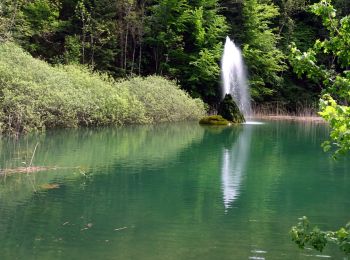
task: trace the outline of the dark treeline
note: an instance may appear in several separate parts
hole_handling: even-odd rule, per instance
[[[95,70],[109,73],[116,78],[155,74],[178,80],[181,86],[194,97],[200,97],[209,104],[215,104],[219,98],[220,60],[226,35],[230,36],[242,49],[248,69],[253,101],[259,103],[279,101],[284,103],[292,110],[302,102],[312,102],[317,99],[322,87],[302,79],[298,79],[292,72],[287,60],[290,42],[296,42],[301,50],[309,48],[317,38],[325,38],[327,34],[318,18],[310,14],[307,9],[309,5],[318,1],[308,0],[88,0],[0,0],[0,39],[13,39],[33,55],[54,64],[60,63],[65,64],[78,63],[87,65]],[[333,0],[340,16],[350,13],[350,4],[348,0]]]

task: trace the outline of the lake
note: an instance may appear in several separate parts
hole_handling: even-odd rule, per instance
[[[215,259],[343,259],[342,255],[335,247],[330,247],[322,254],[310,249],[301,250],[292,242],[288,232],[301,216],[307,215],[311,222],[326,230],[339,228],[350,220],[350,162],[345,158],[335,161],[322,151],[321,144],[327,138],[328,130],[325,124],[273,121],[262,124],[250,124],[231,127],[204,127],[194,123],[164,124],[156,126],[131,126],[116,128],[59,130],[25,136],[17,140],[3,137],[0,141],[0,167],[9,173],[0,178],[0,259]],[[10,169],[22,169],[28,165],[38,167],[38,172],[11,174]]]

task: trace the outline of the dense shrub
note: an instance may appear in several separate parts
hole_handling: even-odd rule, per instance
[[[198,116],[202,116],[204,109],[203,102],[199,99],[193,99],[189,97],[187,93],[177,87],[175,83],[164,78],[156,76],[150,76],[144,79],[140,78],[135,78],[121,83],[126,89],[130,89],[131,93],[136,96],[139,101],[144,105],[146,117],[153,122],[180,121],[185,120],[198,119]]]
[[[12,43],[1,43],[0,48],[0,124],[1,132],[24,132],[36,129],[41,129],[57,127],[68,127],[89,126],[154,123],[159,122],[197,119],[203,116],[205,110],[203,102],[197,99],[192,99],[173,82],[160,77],[155,76],[144,78],[135,78],[118,82],[104,74],[92,73],[86,68],[74,65],[53,67],[42,61],[34,58]]]

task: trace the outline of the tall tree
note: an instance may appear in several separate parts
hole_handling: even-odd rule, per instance
[[[246,60],[250,76],[250,82],[252,90],[252,97],[256,99],[265,99],[274,94],[282,84],[283,79],[281,76],[281,72],[285,70],[286,66],[284,61],[285,57],[281,50],[276,47],[279,39],[278,32],[278,28],[273,27],[273,20],[277,18],[279,14],[278,7],[268,0],[246,0],[243,5],[244,23],[244,28],[246,32],[244,40],[243,49],[244,56]]]
[[[150,8],[151,14],[148,20],[148,24],[146,34],[146,40],[147,48],[154,54],[150,58],[151,64],[154,64],[154,71],[159,74],[168,76],[179,80],[183,87],[194,96],[201,96],[208,102],[213,102],[217,100],[219,96],[218,86],[220,75],[219,63],[222,51],[222,44],[228,30],[228,26],[225,18],[219,14],[219,6],[216,0],[207,1],[169,0],[157,1],[155,5]]]
[[[11,32],[15,24],[19,9],[20,9],[21,2],[19,0],[17,1],[4,0],[0,2],[0,40],[5,40],[10,38],[11,36]]]
[[[322,19],[323,25],[329,32],[329,37],[322,40],[317,39],[312,47],[305,52],[301,52],[294,43],[291,48],[290,61],[296,73],[300,76],[305,75],[312,80],[316,82],[324,87],[324,95],[321,101],[321,115],[330,123],[331,129],[331,136],[332,142],[325,142],[324,147],[327,151],[332,147],[336,148],[335,155],[342,154],[350,150],[350,108],[348,105],[350,102],[350,74],[349,70],[350,66],[350,15],[345,16],[341,19],[337,18],[336,11],[332,5],[330,0],[321,0],[320,3],[316,4],[311,7],[311,11]]]
[[[192,32],[192,36],[194,44],[194,50],[192,51],[190,64],[191,66],[189,71],[188,80],[186,80],[194,93],[200,96],[205,97],[207,102],[217,102],[218,97],[220,97],[220,92],[218,89],[220,74],[219,62],[222,55],[223,47],[223,42],[228,32],[229,27],[228,26],[225,17],[219,14],[218,2],[216,0],[206,1],[200,0],[202,1],[197,1],[195,8],[190,11],[192,19],[189,20],[188,31]]]
[[[17,17],[17,23],[16,30],[13,31],[15,35],[26,49],[38,56],[53,56],[59,48],[59,43],[55,37],[57,32],[64,28],[64,22],[59,19],[59,17],[61,6],[61,2],[58,0],[51,1],[47,0],[36,0],[24,3]]]

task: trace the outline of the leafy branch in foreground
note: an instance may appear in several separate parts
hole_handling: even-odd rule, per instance
[[[319,113],[329,124],[331,128],[331,141],[324,142],[323,147],[327,151],[333,147],[336,149],[334,156],[347,153],[350,149],[350,109],[348,105],[350,102],[350,73],[349,69],[350,65],[350,15],[346,16],[341,19],[337,19],[336,11],[333,7],[330,0],[321,0],[320,2],[311,6],[310,11],[321,18],[324,26],[328,31],[329,37],[323,40],[316,40],[312,48],[307,51],[302,53],[295,44],[291,44],[289,60],[295,72],[300,76],[305,75],[310,79],[314,81],[322,87],[325,87],[320,104],[321,113]]]
[[[311,246],[318,251],[322,252],[326,246],[328,242],[337,245],[341,251],[343,251],[346,255],[350,255],[350,223],[336,231],[323,231],[316,227],[312,228],[306,216],[299,218],[299,223],[295,226],[293,226],[290,232],[292,239],[299,247],[299,248],[304,249],[306,245]]]
[[[306,75],[310,79],[317,83],[321,87],[325,87],[320,103],[320,110],[319,114],[328,122],[331,128],[330,136],[331,140],[323,143],[323,147],[325,151],[335,148],[334,158],[341,154],[346,154],[350,149],[350,108],[348,105],[350,101],[350,15],[346,16],[341,19],[337,19],[336,11],[333,7],[330,0],[321,0],[320,2],[311,6],[310,11],[321,18],[324,26],[328,31],[329,37],[323,40],[316,40],[313,47],[302,53],[295,44],[291,44],[289,60],[294,70],[298,76]],[[301,248],[310,245],[315,249],[322,252],[328,242],[336,244],[345,254],[350,254],[350,223],[337,231],[322,231],[316,227],[311,228],[307,218],[303,216],[298,224],[291,229],[292,240]]]

